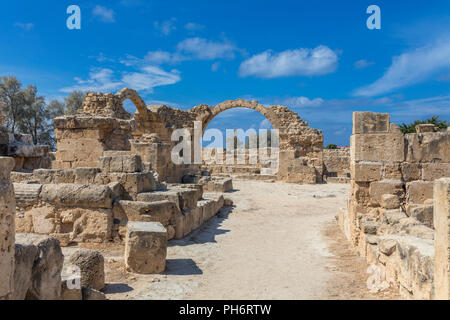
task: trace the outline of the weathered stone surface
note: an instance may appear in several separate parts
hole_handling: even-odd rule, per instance
[[[30,253],[37,252],[32,265],[31,276],[31,281],[27,281],[26,277],[30,275],[29,264],[25,264],[23,268],[16,269],[21,273],[15,277],[20,285],[20,292],[17,293],[19,298],[22,298],[25,293],[26,299],[51,300],[59,298],[61,294],[61,273],[63,266],[63,255],[58,240],[50,237],[32,234],[16,234],[16,243],[24,249],[19,249],[19,255]],[[22,256],[20,260],[30,259]],[[37,249],[29,249],[34,246]],[[25,289],[28,284],[29,288]]]
[[[381,198],[381,207],[387,209],[395,209],[400,207],[400,201],[398,196],[390,194],[383,194]]]
[[[16,206],[13,187],[12,183],[10,181],[10,173],[14,165],[14,161],[12,158],[0,157],[0,271],[0,300],[8,297],[12,293],[14,282],[14,252],[15,220],[15,206]]]
[[[172,218],[180,211],[174,202],[166,200],[151,202],[132,201],[120,200],[115,206],[115,210],[121,210],[128,221],[145,222],[159,222],[164,225],[168,225]]]
[[[450,237],[449,239],[450,231],[450,178],[442,178],[434,182],[434,210],[435,246],[434,268],[435,280],[435,299],[450,300]]]
[[[383,194],[391,194],[400,197],[404,196],[403,184],[401,181],[397,181],[379,181],[371,182],[369,191],[372,202],[381,206],[381,202]]]
[[[450,158],[450,137],[449,133],[438,132],[434,133],[428,133],[406,134],[405,137],[407,144],[406,162],[418,162],[422,163],[427,162],[448,162]]]
[[[414,180],[418,180],[420,179],[422,175],[421,168],[421,164],[417,163],[411,163],[405,162],[401,164],[402,175],[405,182],[409,182]]]
[[[167,231],[162,224],[155,222],[128,222],[125,253],[125,261],[127,270],[132,272],[145,274],[154,273],[161,273],[164,271],[166,263],[167,245]]]
[[[412,181],[414,182],[407,183],[407,201],[410,203],[422,204],[428,199],[433,197],[433,182],[417,181]]]
[[[450,163],[428,163],[422,165],[422,179],[427,181],[431,181],[444,177],[450,177]],[[446,160],[450,162],[450,159]]]
[[[73,250],[70,250],[70,248],[64,248],[63,251],[65,258],[64,264],[74,265],[79,268],[80,272],[81,282],[81,286],[90,288],[98,290],[102,290],[104,288],[105,284],[104,259],[103,256],[100,252],[93,250],[81,248]]]
[[[385,113],[361,112],[353,112],[353,134],[379,133],[385,133],[389,132],[390,125],[390,114]]]
[[[60,184],[47,184],[42,186],[42,190],[40,194],[42,201],[62,206],[78,206],[92,208],[112,208],[112,191],[108,186],[98,185]]]
[[[116,172],[121,172],[130,173],[141,172],[142,168],[142,163],[140,155],[117,155],[115,156],[109,156],[100,158],[100,166],[103,173]]]
[[[381,241],[378,244],[380,252],[381,252],[386,255],[389,256],[395,251],[397,244],[397,243],[395,240],[391,239],[385,239]]]
[[[112,215],[113,217],[112,209],[104,209],[100,208],[96,209],[74,208],[67,208],[60,212],[61,224],[61,231],[66,232],[70,232],[70,240],[78,242],[86,242],[99,243],[109,241],[112,235]]]
[[[364,182],[377,181],[381,179],[381,168],[382,168],[381,164],[377,163],[367,163],[362,162],[354,164],[353,164],[349,167],[351,167],[351,177],[356,181]]]
[[[432,228],[433,226],[433,205],[420,205],[410,209],[410,216],[413,217],[423,223],[428,227]]]
[[[351,138],[352,151],[351,149],[351,157],[353,161],[370,161],[375,162],[380,161],[393,162],[397,161],[398,162],[404,161],[405,157],[404,152],[404,137],[402,133],[388,134],[377,134],[365,134],[353,135]]]

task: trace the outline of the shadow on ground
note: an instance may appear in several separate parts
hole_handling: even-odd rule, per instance
[[[199,275],[203,274],[203,272],[197,265],[194,260],[190,259],[167,259],[166,262],[166,268],[163,274],[168,275]]]
[[[200,227],[189,234],[182,239],[176,240],[170,240],[167,247],[180,246],[188,246],[193,244],[216,243],[215,236],[223,234],[230,232],[230,230],[224,229],[220,229],[223,222],[227,219],[229,215],[233,212],[234,206],[229,206],[221,209],[219,213],[204,224]]]
[[[124,293],[129,292],[135,290],[127,284],[121,283],[112,283],[110,284],[106,284],[105,286],[104,293],[109,294],[113,294]]]

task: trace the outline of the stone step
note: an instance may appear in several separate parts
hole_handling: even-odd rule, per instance
[[[152,202],[166,200],[173,202],[177,205],[180,210],[187,210],[195,208],[197,206],[197,202],[199,198],[198,194],[198,190],[194,189],[177,187],[172,187],[167,190],[161,191],[146,192],[138,194],[136,200],[144,202]]]
[[[17,204],[24,205],[30,205],[38,202],[39,196],[41,192],[42,188],[42,184],[30,184],[18,183],[14,183],[14,188],[15,196]]]
[[[249,180],[268,181],[273,181],[277,180],[277,176],[275,175],[271,175],[253,174],[249,174],[247,175],[235,175],[234,174],[233,179],[240,180]]]

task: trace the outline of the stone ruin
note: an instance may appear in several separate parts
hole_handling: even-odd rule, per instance
[[[350,183],[350,148],[343,147],[345,148],[331,149],[324,149],[323,152],[324,176],[323,180],[329,183]]]
[[[449,299],[449,233],[450,213],[449,209],[450,167],[450,130],[443,131],[428,125],[417,127],[417,133],[403,135],[395,124],[391,123],[389,114],[365,112],[353,112],[353,134],[351,138],[351,193],[347,208],[340,210],[337,217],[339,224],[347,237],[369,264],[377,267],[379,271],[379,283],[374,285],[374,289],[382,289],[387,286],[397,287],[404,298],[419,299]]]
[[[449,168],[450,132],[440,132],[432,126],[420,126],[416,134],[402,135],[386,114],[355,112],[351,150],[323,151],[323,134],[311,128],[293,112],[282,106],[263,107],[256,102],[241,100],[227,101],[214,107],[201,105],[185,111],[163,106],[147,106],[134,90],[124,89],[115,94],[88,93],[78,115],[55,118],[54,122],[57,150],[55,155],[30,144],[28,138],[2,138],[0,163],[0,299],[104,299],[104,263],[102,255],[94,250],[70,247],[71,244],[116,242],[123,245],[127,271],[141,273],[156,273],[164,270],[167,240],[182,238],[219,212],[221,208],[233,204],[223,193],[233,189],[230,174],[249,174],[246,165],[220,169],[204,164],[172,164],[170,152],[177,142],[171,141],[172,132],[180,127],[194,132],[193,121],[201,121],[203,131],[214,116],[227,109],[239,107],[251,108],[264,114],[280,133],[280,153],[278,159],[278,172],[270,178],[295,183],[346,182],[350,173],[351,195],[347,208],[339,211],[337,219],[347,237],[365,258],[381,269],[381,284],[395,286],[408,298],[449,298],[449,179],[438,179],[450,176]],[[134,117],[123,109],[122,102],[129,98],[136,106],[137,111]],[[250,173],[271,176],[270,168],[263,165]],[[82,285],[75,288],[67,284],[78,279]],[[16,152],[21,148],[32,148],[32,153]]]

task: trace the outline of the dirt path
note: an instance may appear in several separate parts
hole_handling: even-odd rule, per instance
[[[365,263],[349,247],[337,228],[334,218],[338,208],[344,206],[349,189],[348,185],[331,184],[325,185],[300,185],[251,181],[233,181],[236,191],[226,195],[234,201],[235,207],[224,211],[184,239],[169,241],[167,269],[164,275],[132,275],[124,272],[121,248],[105,250],[107,265],[107,295],[109,299],[325,299],[348,298],[365,299],[394,297],[381,295],[370,295],[365,287]]]

